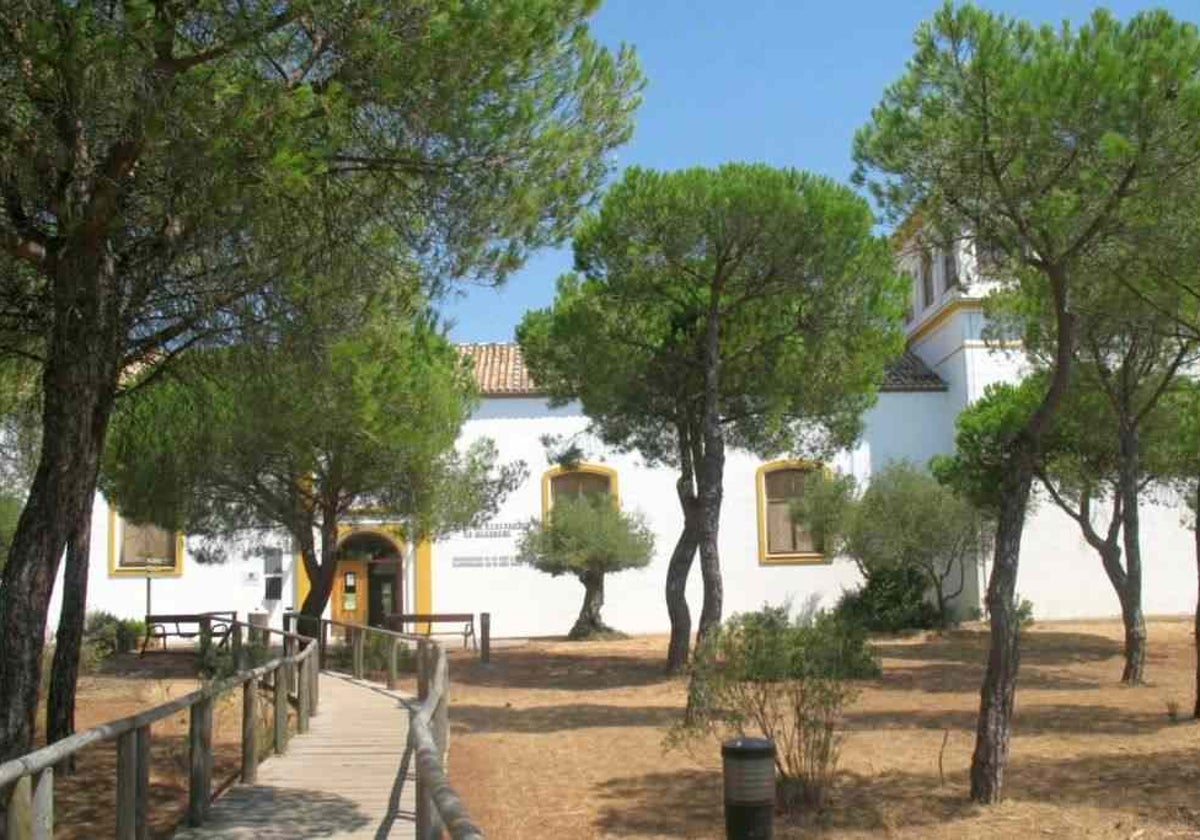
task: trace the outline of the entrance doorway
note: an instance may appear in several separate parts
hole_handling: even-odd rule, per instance
[[[332,612],[334,620],[371,626],[386,627],[389,616],[402,611],[404,574],[402,552],[398,543],[388,536],[374,531],[356,531],[347,535],[339,545],[337,574],[332,595]]]

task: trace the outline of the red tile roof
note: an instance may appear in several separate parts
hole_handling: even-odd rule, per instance
[[[530,378],[518,345],[509,343],[459,344],[460,352],[473,361],[476,382],[482,396],[529,396],[542,394]]]
[[[519,346],[511,343],[458,344],[459,351],[473,361],[475,377],[481,395],[487,397],[510,396],[536,396],[544,394],[531,379],[523,360]],[[906,351],[886,368],[881,388],[883,392],[912,391],[945,391],[947,386],[944,381],[918,357],[910,351]]]

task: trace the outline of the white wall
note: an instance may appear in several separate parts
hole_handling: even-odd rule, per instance
[[[433,550],[433,602],[435,611],[491,612],[495,636],[561,635],[567,632],[577,616],[583,587],[573,578],[555,578],[514,563],[516,529],[453,536],[436,544]],[[790,600],[798,606],[815,593],[827,605],[859,581],[856,569],[846,560],[822,565],[762,566],[758,561],[755,474],[762,461],[746,453],[732,450],[727,456],[720,541],[726,614]],[[642,511],[656,535],[656,557],[647,568],[608,576],[604,617],[610,625],[627,632],[660,632],[669,629],[663,595],[667,564],[682,523],[674,488],[674,475],[668,468],[649,469],[634,455],[605,454],[592,442],[585,446],[589,459],[617,469],[622,508]],[[541,515],[541,476],[549,467],[540,436],[581,434],[587,424],[575,405],[550,410],[542,399],[488,399],[464,430],[464,442],[483,435],[493,438],[503,460],[524,459],[531,473],[528,481],[510,496],[493,522],[518,525]],[[946,393],[885,393],[866,417],[863,442],[853,451],[839,456],[835,465],[863,479],[893,459],[908,458],[921,466],[953,440]],[[689,580],[688,601],[696,620],[702,598],[698,562]]]
[[[246,546],[231,546],[226,562],[218,564],[200,564],[187,550],[183,559],[183,575],[176,577],[154,577],[150,583],[151,605],[154,614],[237,610],[243,619],[250,612],[269,612],[271,626],[282,627],[282,612],[292,606],[294,562],[285,539],[277,535],[265,535],[260,544],[282,546],[284,568],[283,601],[264,602],[263,559],[247,553]],[[102,495],[97,494],[93,510],[87,600],[88,610],[103,610],[125,618],[143,618],[146,613],[146,579],[141,577],[112,576],[109,572],[109,508]],[[49,612],[48,634],[55,632],[61,603],[63,571],[61,565]]]

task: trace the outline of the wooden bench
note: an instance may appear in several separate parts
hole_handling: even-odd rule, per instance
[[[214,638],[220,639],[219,646],[224,646],[227,642],[237,615],[236,611],[215,611],[211,612],[188,614],[148,614],[145,619],[146,633],[140,655],[144,655],[151,641],[161,639],[165,650],[167,637],[190,638],[201,637],[202,648]]]
[[[470,613],[442,613],[438,614],[395,614],[389,617],[389,622],[397,632],[405,632],[404,626],[408,624],[415,625],[425,625],[424,635],[450,635],[461,636],[463,640],[463,649],[466,650],[469,642],[473,650],[477,650],[475,627],[475,615]],[[461,624],[461,629],[434,630],[435,624]]]

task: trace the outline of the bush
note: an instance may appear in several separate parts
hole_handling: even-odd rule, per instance
[[[391,637],[381,634],[368,632],[364,640],[363,660],[365,674],[386,674],[389,666],[389,658],[392,641]],[[327,650],[327,656],[330,667],[349,673],[353,670],[353,647],[345,638],[339,644],[336,640]],[[408,643],[401,642],[397,656],[398,673],[416,673],[416,660],[415,653]]]
[[[144,621],[133,619],[121,619],[110,613],[102,611],[93,611],[86,614],[84,627],[83,640],[84,647],[93,646],[99,658],[107,658],[120,653],[127,653],[137,648],[145,633],[146,627]]]
[[[823,807],[836,768],[842,736],[840,730],[845,708],[856,699],[859,690],[849,681],[879,675],[878,659],[868,642],[866,629],[833,613],[821,611],[793,621],[787,607],[765,607],[758,612],[733,616],[706,639],[697,652],[692,667],[688,715],[670,736],[673,742],[707,732],[720,738],[757,732],[775,742],[780,801],[787,807],[802,803],[817,811]]]
[[[937,608],[927,600],[928,582],[920,570],[906,566],[893,566],[873,570],[859,589],[845,592],[835,608],[835,613],[850,623],[860,625],[873,632],[893,632],[912,629],[932,629],[940,626],[941,622]]]

